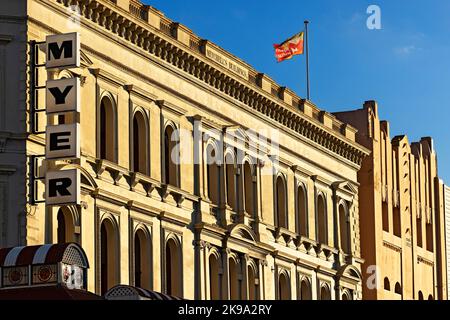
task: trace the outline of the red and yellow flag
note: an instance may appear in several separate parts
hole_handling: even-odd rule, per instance
[[[275,51],[275,55],[278,62],[291,59],[294,55],[300,55],[304,53],[304,32],[300,32],[287,40],[280,44],[274,44]]]

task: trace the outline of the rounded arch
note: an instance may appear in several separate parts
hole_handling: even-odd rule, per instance
[[[362,279],[362,275],[360,270],[353,265],[349,264],[340,268],[337,275],[338,275],[339,278],[344,277],[348,277],[355,278],[361,281]]]
[[[80,171],[81,175],[81,183],[89,186],[94,189],[98,188],[98,186],[95,180],[87,170],[81,166],[77,164],[61,164],[55,166],[55,170],[72,169],[77,169]]]
[[[327,217],[327,208],[326,195],[322,192],[318,192],[317,196],[316,197],[316,209],[317,215],[316,213],[317,221],[317,238],[316,240],[320,243],[324,244],[328,244],[328,240]]]
[[[117,162],[117,106],[115,98],[110,92],[104,91],[100,97],[97,115],[98,115],[97,126],[97,150],[98,158],[113,162]]]
[[[259,277],[258,266],[256,262],[251,258],[249,258],[247,264],[247,268],[248,290],[248,294],[249,292],[248,300],[258,300],[259,298]]]
[[[162,143],[163,143],[162,150],[163,150],[162,157],[163,164],[162,169],[162,174],[163,178],[165,184],[169,184],[178,187],[179,185],[179,166],[178,166],[180,159],[179,148],[178,144],[179,140],[179,134],[178,129],[174,122],[169,120],[165,123],[164,127]]]
[[[353,300],[352,294],[351,293],[348,289],[344,289],[341,296],[341,300],[346,301]]]
[[[241,224],[234,224],[236,225],[231,225],[229,228],[230,235],[234,237],[244,239],[252,242],[255,243],[257,242],[257,237],[253,230],[249,227],[247,225]]]
[[[399,282],[398,281],[395,285],[394,291],[395,293],[400,295],[402,294],[402,290],[401,286]]]
[[[303,300],[312,300],[312,287],[311,282],[309,278],[305,276],[302,276],[300,282],[300,299]]]
[[[242,300],[242,269],[241,261],[238,256],[234,253],[230,253],[229,258],[229,280],[230,300]]]
[[[320,287],[320,300],[331,300],[331,290],[330,285],[326,283],[322,283]]]
[[[137,172],[147,175],[149,171],[148,160],[149,157],[148,138],[149,127],[147,114],[144,109],[140,107],[136,107],[133,112],[132,121],[132,142],[131,144],[132,152],[130,152],[131,158],[131,162],[133,165],[132,171]]]
[[[57,214],[57,243],[61,244],[71,242],[78,242],[78,238],[75,232],[75,226],[79,226],[79,214],[77,206],[63,206],[58,209]]]
[[[236,185],[237,187],[236,178],[237,180],[236,174],[237,166],[236,155],[234,151],[230,146],[226,150],[224,159],[226,176],[225,178],[227,197],[227,204],[231,209],[232,211],[237,212],[237,208]]]
[[[390,291],[390,282],[388,277],[385,277],[384,280],[384,290],[389,291]]]
[[[70,79],[75,78],[75,74],[71,71],[66,69],[61,69],[63,70],[59,70],[57,77],[54,79]]]
[[[167,295],[172,295],[182,297],[183,293],[182,272],[182,251],[181,242],[177,236],[171,233],[166,237],[165,248],[165,286]]]
[[[350,236],[349,213],[348,206],[345,200],[341,199],[338,204],[339,226],[339,231],[340,249],[346,254],[350,254]]]
[[[278,300],[291,300],[291,293],[290,276],[288,272],[284,269],[281,269],[278,275]]]
[[[213,247],[209,252],[208,256],[209,268],[209,280],[210,300],[221,300],[221,294],[222,288],[221,284],[222,276],[220,271],[222,268],[221,256],[217,248]]]
[[[420,300],[424,300],[424,296],[421,290],[420,292],[419,290],[418,295],[418,299]]]
[[[215,247],[211,247],[209,250],[208,254],[208,258],[214,257],[216,260],[217,258],[220,263],[220,266],[222,266],[221,259],[221,254],[219,250]]]
[[[308,237],[309,233],[308,204],[308,200],[307,187],[302,181],[297,184],[296,196],[297,222],[297,233],[304,237]]]
[[[145,225],[140,224],[135,227],[134,232],[134,282],[136,287],[139,287],[144,289],[151,290],[153,286],[152,285],[153,280],[152,277],[152,264],[152,243],[150,231],[148,229]]]
[[[111,214],[106,213],[101,217],[100,228],[100,260],[101,290],[102,296],[111,288],[118,284],[119,278],[119,268],[118,264],[119,258],[119,235],[118,230],[119,230],[117,222]]]
[[[242,166],[244,176],[243,180],[244,186],[244,191],[243,189],[245,211],[253,217],[255,217],[256,213],[255,197],[256,191],[256,185],[254,177],[256,172],[255,167],[251,162],[251,157],[246,156]]]
[[[210,138],[208,142],[205,147],[205,157],[207,181],[207,185],[208,197],[214,205],[218,206],[220,203],[220,192],[222,183],[221,182],[220,168],[221,162],[220,152],[216,142],[213,138]]]
[[[287,189],[286,178],[281,172],[276,176],[275,185],[275,193],[274,197],[276,201],[275,202],[275,209],[276,215],[275,220],[278,227],[288,228],[287,204]]]
[[[432,296],[431,293],[428,297],[428,300],[434,300],[433,294]]]
[[[245,154],[242,160],[242,164],[245,164],[247,162],[250,166],[252,170],[251,173],[252,175],[256,174],[255,171],[256,163],[256,159],[250,155],[249,154]]]

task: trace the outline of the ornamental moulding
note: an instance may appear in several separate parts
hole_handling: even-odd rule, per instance
[[[338,155],[360,166],[367,153],[364,149],[348,142],[344,138],[329,132],[307,119],[296,110],[288,108],[268,98],[260,92],[235,79],[205,62],[198,46],[191,46],[191,51],[199,51],[194,53],[174,44],[163,31],[158,30],[144,22],[131,20],[114,11],[112,4],[97,0],[55,0],[59,3],[67,7],[71,5],[79,5],[80,15],[104,28],[155,56],[191,75],[231,97],[274,120],[292,130]]]

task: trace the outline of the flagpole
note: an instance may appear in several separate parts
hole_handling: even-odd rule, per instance
[[[306,46],[306,69],[307,87],[307,100],[310,100],[310,88],[309,69],[309,48],[308,41],[309,43],[308,29],[308,25],[309,21],[307,20],[304,21],[305,26]]]

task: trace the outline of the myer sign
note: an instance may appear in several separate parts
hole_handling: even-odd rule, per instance
[[[71,159],[80,157],[80,125],[76,123],[68,124],[48,125],[46,129],[46,159],[50,160]],[[69,112],[80,112],[80,82],[78,78],[67,78],[69,79],[50,80],[46,82],[46,112],[48,116],[54,114],[63,114]],[[75,204],[80,204],[80,173],[78,169],[55,171],[46,173],[46,205],[52,205]],[[80,66],[80,39],[78,33],[67,33],[69,34],[53,35],[47,36],[46,41],[46,49],[47,53],[46,66],[47,69],[66,69]]]

